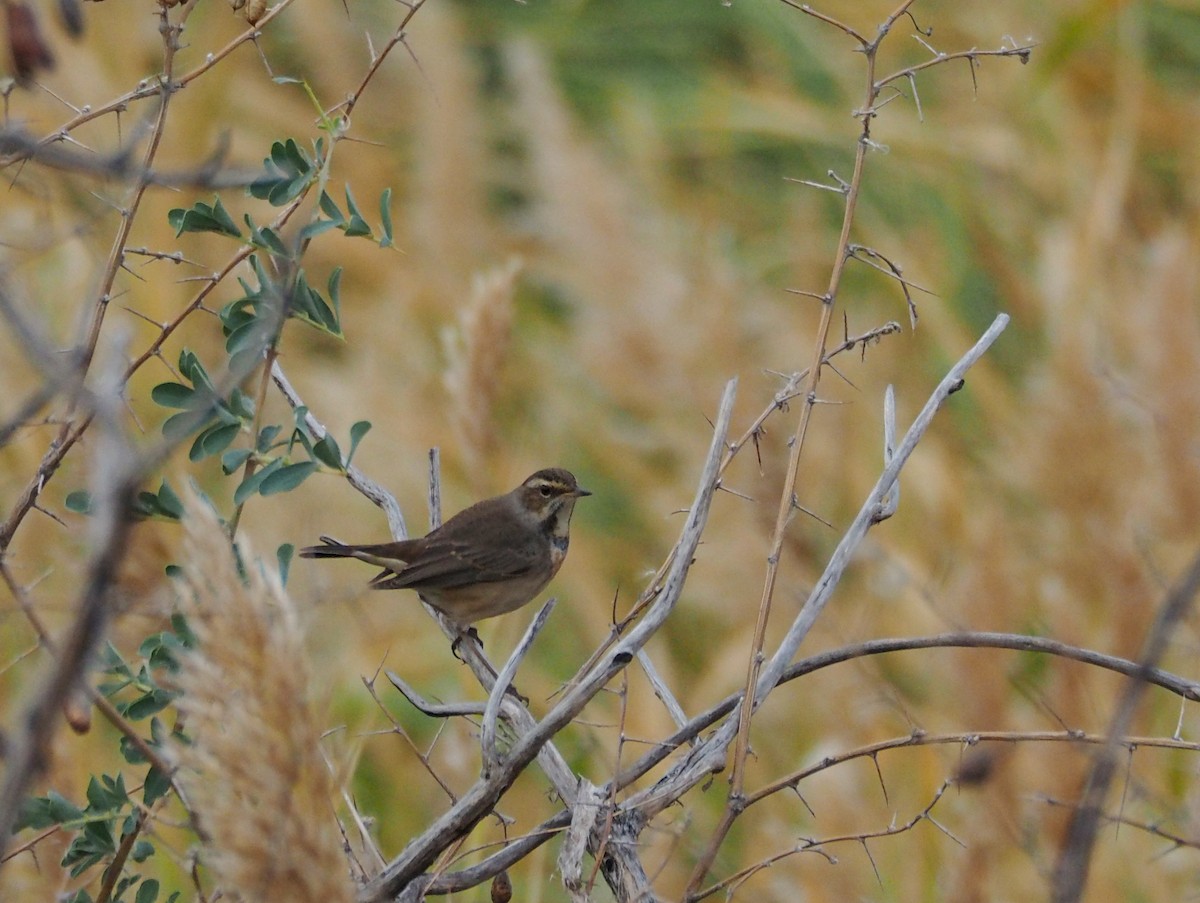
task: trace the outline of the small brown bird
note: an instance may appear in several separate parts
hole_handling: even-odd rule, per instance
[[[464,628],[479,620],[510,612],[530,602],[557,573],[568,551],[570,521],[576,500],[592,493],[579,487],[575,477],[565,469],[551,468],[537,471],[510,493],[479,502],[460,512],[423,538],[371,545],[347,545],[323,535],[321,545],[303,548],[299,555],[308,558],[355,558],[383,568],[370,582],[371,589],[415,589],[423,600]]]

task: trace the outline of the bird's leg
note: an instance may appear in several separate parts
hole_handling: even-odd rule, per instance
[[[459,660],[465,663],[465,659],[459,654],[459,649],[464,639],[468,639],[474,642],[477,646],[482,658],[483,650],[483,643],[476,629],[472,626],[464,630],[460,630],[452,642],[451,649],[453,656]],[[495,676],[494,668],[493,670],[493,676]]]
[[[506,689],[506,693],[511,695],[523,705],[527,707],[530,701],[528,697],[523,694],[516,688],[514,684],[510,684]]]

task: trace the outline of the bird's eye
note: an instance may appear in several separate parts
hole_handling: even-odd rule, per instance
[[[550,486],[546,485],[541,485],[538,490],[540,494],[543,498],[549,498],[552,494],[552,490]]]

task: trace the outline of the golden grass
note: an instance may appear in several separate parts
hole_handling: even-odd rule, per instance
[[[496,408],[500,389],[503,384],[514,319],[514,295],[521,265],[515,258],[501,268],[475,277],[469,299],[459,313],[457,326],[448,328],[443,334],[447,363],[443,379],[452,409],[456,451],[475,491],[486,494],[488,481],[484,479],[489,451],[494,448],[497,437]]]
[[[354,891],[333,810],[338,789],[318,746],[325,721],[316,699],[318,683],[308,661],[299,615],[271,569],[253,557],[247,544],[239,545],[244,577],[229,547],[227,535],[210,508],[193,496],[185,520],[185,613],[199,641],[197,649],[184,655],[178,681],[184,695],[179,706],[189,740],[172,746],[179,782],[206,835],[199,859],[225,894],[248,903],[283,899],[299,901],[353,901]]]

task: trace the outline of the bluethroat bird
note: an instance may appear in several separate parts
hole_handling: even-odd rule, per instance
[[[537,471],[510,493],[478,502],[454,516],[422,538],[370,545],[349,545],[321,535],[322,544],[301,549],[301,558],[356,558],[384,569],[369,582],[372,589],[413,589],[428,603],[464,629],[476,621],[517,610],[535,598],[560,569],[568,550],[570,521],[577,499],[592,494],[579,486],[573,474],[562,468],[550,468]]]

